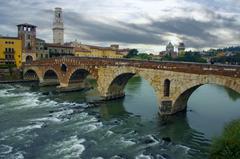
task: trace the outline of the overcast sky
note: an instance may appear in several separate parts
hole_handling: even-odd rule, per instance
[[[124,47],[132,47],[155,52],[162,50],[165,45],[170,41],[176,46],[179,42],[184,42],[187,47],[196,49],[211,48],[240,45],[240,0],[177,0],[41,0],[37,1],[25,0],[0,0],[0,34],[4,35],[15,36],[17,35],[16,25],[20,23],[30,23],[38,26],[37,31],[38,38],[44,39],[48,42],[52,42],[52,31],[53,11],[55,7],[62,7],[64,12],[65,34],[65,41],[72,41],[76,39],[83,43],[95,44],[107,46],[113,43],[117,43]]]

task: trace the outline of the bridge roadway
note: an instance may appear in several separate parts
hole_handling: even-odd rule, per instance
[[[154,89],[157,96],[158,97],[160,114],[169,115],[185,110],[187,106],[187,102],[192,93],[200,86],[206,84],[215,84],[227,87],[232,89],[239,93],[240,93],[240,66],[217,65],[181,62],[169,62],[147,61],[120,59],[101,58],[79,57],[60,57],[58,58],[34,61],[30,64],[24,64],[24,79],[28,79],[30,80],[37,79],[40,81],[40,85],[59,84],[58,87],[62,89],[70,87],[72,83],[79,81],[81,87],[85,87],[86,78],[90,75],[97,80],[97,88],[103,99],[110,100],[125,96],[124,95],[124,88],[130,78],[135,75],[139,75],[148,81]]]

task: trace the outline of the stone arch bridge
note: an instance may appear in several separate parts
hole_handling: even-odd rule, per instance
[[[89,74],[97,80],[97,89],[102,97],[107,100],[115,99],[124,96],[124,88],[130,78],[137,74],[146,80],[147,80],[154,89],[157,97],[158,97],[160,114],[169,115],[182,111],[186,109],[188,99],[195,90],[202,85],[207,84],[215,84],[227,87],[240,93],[240,67],[238,66],[212,65],[208,64],[185,63],[169,62],[164,62],[144,61],[120,59],[94,58],[80,57],[63,57],[59,58],[35,61],[30,64],[25,64],[23,72],[24,74],[24,79],[39,79],[41,86],[48,82],[58,82],[60,88],[67,88],[71,82],[83,82]]]

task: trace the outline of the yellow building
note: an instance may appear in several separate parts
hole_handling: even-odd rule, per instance
[[[117,45],[113,45],[110,47],[103,47],[88,45],[84,45],[82,44],[75,47],[75,56],[82,57],[96,57],[113,58],[123,58],[123,55],[118,52],[119,49],[118,49]]]
[[[17,66],[17,68],[20,68],[22,64],[22,41],[16,37],[1,37],[0,35],[0,65],[7,64],[12,64]]]

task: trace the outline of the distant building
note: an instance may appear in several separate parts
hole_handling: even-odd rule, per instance
[[[74,56],[74,47],[63,45],[50,43],[46,43],[45,48],[48,54],[49,58],[51,58],[63,56]]]
[[[130,50],[131,49],[128,48],[124,49],[120,49],[116,52],[119,52],[117,53],[124,56],[128,55],[128,54]]]
[[[36,41],[36,56],[37,60],[39,60],[49,58],[49,54],[48,49],[47,49],[45,40],[44,40],[37,38]]]
[[[16,65],[17,68],[20,68],[22,64],[22,42],[19,38],[15,37],[6,37],[0,36],[0,65],[6,65],[4,64],[11,65]]]
[[[75,55],[75,56],[82,57],[98,57],[115,58],[123,58],[124,55],[120,53],[124,53],[121,51],[127,51],[125,50],[119,49],[119,45],[112,45],[109,47],[104,47],[89,45],[82,44],[77,42],[78,41],[73,41],[75,42],[71,42],[64,44],[73,47],[74,47]]]
[[[113,44],[109,46],[114,50],[119,50],[119,45],[117,44]]]
[[[178,49],[178,56],[184,56],[185,54],[185,48],[186,50],[185,45],[182,41],[180,44],[179,42]]]
[[[22,39],[22,62],[24,62],[28,63],[34,60],[36,60],[36,29],[37,27],[33,25],[25,23],[26,24],[21,24],[17,25],[18,29],[18,37],[21,41]]]
[[[60,8],[55,8],[54,16],[53,29],[53,43],[58,44],[59,44],[63,45],[64,43],[64,25],[63,18],[62,9]]]
[[[166,54],[170,55],[171,56],[174,52],[174,47],[172,43],[170,41],[169,43],[166,47]]]
[[[75,54],[77,56],[85,56],[96,57],[113,58],[122,58],[123,56],[123,55],[118,53],[118,49],[117,51],[116,48],[108,47],[102,47],[90,45],[83,45],[83,46],[79,48],[81,49],[77,48],[76,47]]]
[[[167,55],[166,51],[161,51],[160,53],[159,51],[159,56],[162,57],[163,57]]]

